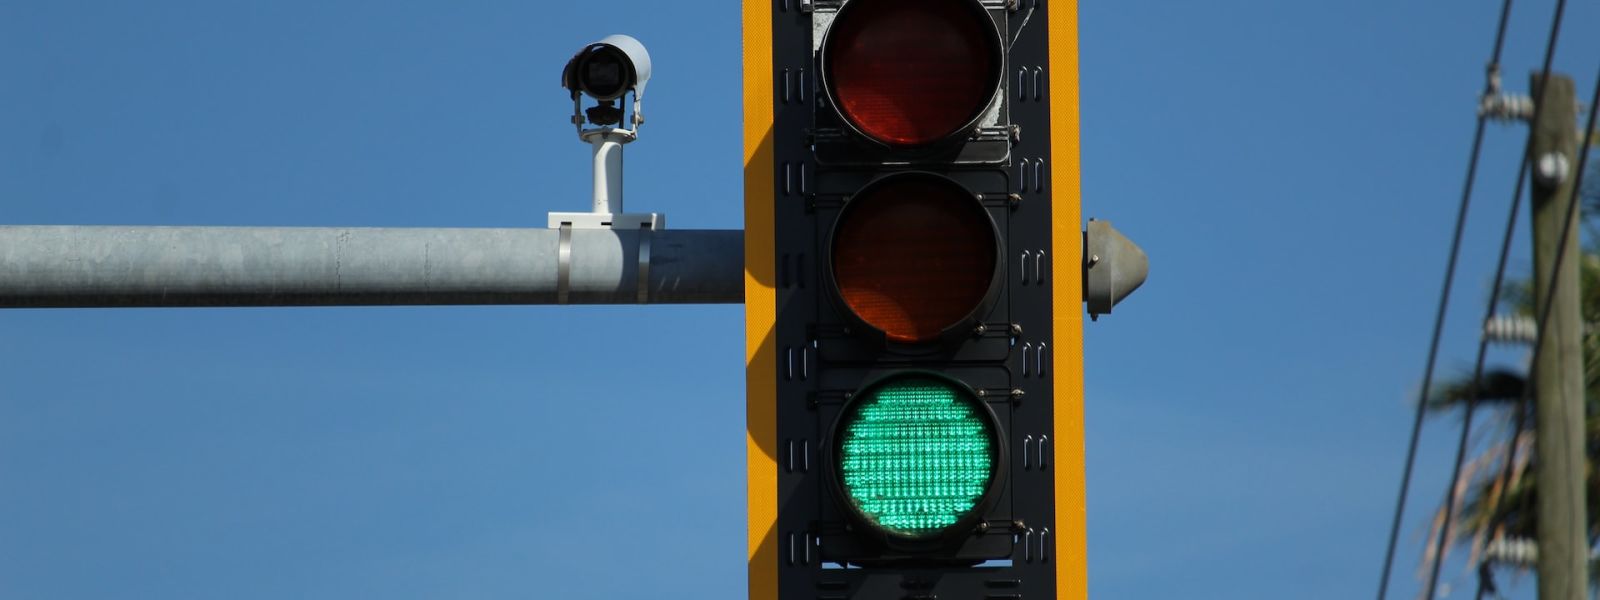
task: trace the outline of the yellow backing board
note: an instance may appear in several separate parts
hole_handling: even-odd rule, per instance
[[[771,20],[772,0],[744,0],[742,8],[744,165],[745,223],[745,291],[747,458],[748,589],[750,599],[775,599],[777,595],[777,541],[774,533],[777,517],[776,408],[776,366],[773,330],[776,309],[773,206],[775,189],[771,130],[773,121]]]
[[[1053,428],[1058,443],[1053,445],[1055,472],[1055,542],[1057,599],[1080,600],[1087,598],[1085,461],[1083,439],[1083,328],[1080,148],[1077,0],[1055,0],[1049,12],[1049,83],[1051,131],[1052,214],[1053,290],[1053,338],[1057,346],[1052,365],[1056,372]]]

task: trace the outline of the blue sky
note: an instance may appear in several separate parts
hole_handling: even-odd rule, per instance
[[[0,311],[0,596],[7,598],[742,598],[745,591],[742,307],[737,306],[36,310]],[[1111,316],[1086,326],[1089,589],[1095,598],[1357,598],[1374,592],[1498,3],[1123,0],[1081,4],[1085,216],[1111,220],[1151,254],[1152,279]],[[546,212],[587,207],[588,149],[574,137],[557,74],[575,48],[609,33],[630,33],[648,45],[655,64],[642,140],[628,149],[628,209],[666,212],[674,229],[742,226],[738,5],[623,1],[608,3],[0,2],[0,224],[543,227]],[[1468,371],[1524,128],[1492,126],[1440,371]],[[1453,420],[1430,421],[1392,598],[1413,597],[1425,514],[1442,496]],[[1520,91],[1540,57],[1552,2],[1518,2],[1504,60],[1507,88]],[[1600,43],[1578,25],[1600,23],[1600,6],[1573,2],[1556,65],[1591,89]],[[1445,571],[1460,598],[1472,590],[1459,564]]]

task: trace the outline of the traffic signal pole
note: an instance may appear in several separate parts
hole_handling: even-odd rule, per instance
[[[743,299],[743,234],[739,230],[542,229],[0,226],[0,308],[402,305],[741,303]]]
[[[1585,405],[1579,279],[1579,247],[1577,203],[1571,201],[1578,168],[1576,100],[1573,79],[1558,74],[1543,79],[1535,73],[1532,83],[1533,96],[1541,99],[1538,121],[1533,123],[1529,152],[1535,173],[1532,197],[1534,262],[1534,289],[1542,332],[1533,370],[1536,429],[1537,530],[1538,542],[1538,589],[1541,600],[1580,600],[1586,597],[1588,548],[1585,491]]]

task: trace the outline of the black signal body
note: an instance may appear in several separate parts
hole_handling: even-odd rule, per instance
[[[1052,314],[1047,250],[1051,245],[1047,135],[1017,137],[1018,129],[1048,132],[1048,100],[1036,85],[1048,54],[1042,3],[1027,30],[1005,2],[970,0],[846,0],[813,2],[811,11],[774,10],[774,143],[778,381],[779,596],[785,600],[834,596],[865,600],[914,597],[983,597],[997,593],[1053,598],[1055,574],[1041,542],[1053,519],[1053,483],[1043,448],[1050,432],[1052,384],[1046,370]],[[887,409],[871,414],[893,431],[881,442],[856,424],[887,389],[908,416],[891,418]],[[975,432],[976,422],[992,428],[993,446],[937,447],[927,431]],[[906,465],[867,473],[854,456],[888,456],[881,464]],[[911,392],[893,386],[906,382],[947,382]],[[990,479],[973,480],[982,463],[993,467]],[[910,531],[894,523],[923,523]]]

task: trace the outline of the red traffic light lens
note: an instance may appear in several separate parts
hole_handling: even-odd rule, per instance
[[[824,78],[834,106],[847,121],[864,135],[890,146],[905,147],[926,145],[953,136],[976,122],[999,88],[1001,77],[1001,41],[992,20],[977,0],[851,0],[842,7],[823,44]]]
[[[990,297],[999,269],[998,233],[990,214],[971,193],[950,179],[927,173],[904,173],[877,180],[848,202],[835,223],[830,256],[832,281],[845,307],[864,323],[883,332],[889,340],[904,343],[934,342],[945,332],[974,318]]]

